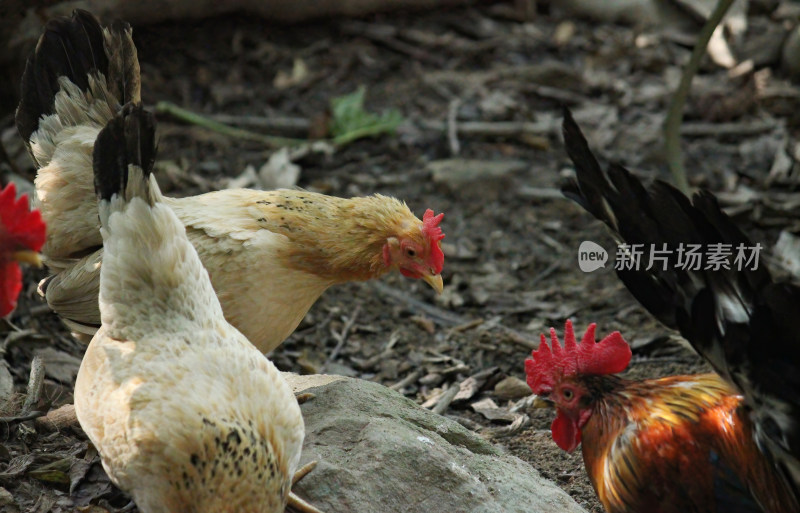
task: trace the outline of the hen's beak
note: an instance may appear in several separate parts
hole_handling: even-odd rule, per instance
[[[17,251],[11,254],[11,259],[15,261],[21,263],[25,263],[37,267],[42,267],[42,261],[40,255],[36,252],[28,250],[24,250],[22,251]]]
[[[552,408],[556,405],[552,400],[540,396],[536,396],[533,401],[531,406],[538,409],[541,408]]]
[[[440,273],[435,275],[425,275],[421,278],[435,290],[437,294],[441,294],[443,290],[443,280]]]

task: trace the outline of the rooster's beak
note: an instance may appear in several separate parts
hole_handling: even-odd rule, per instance
[[[553,408],[555,405],[553,401],[547,398],[540,396],[536,396],[533,401],[531,406],[536,409],[543,408]]]
[[[435,290],[437,294],[441,294],[443,290],[443,280],[440,273],[435,275],[426,275],[421,278]]]
[[[11,254],[11,259],[15,261],[21,263],[25,263],[37,267],[42,267],[42,261],[40,255],[36,252],[28,250],[24,250],[22,251],[17,251]]]

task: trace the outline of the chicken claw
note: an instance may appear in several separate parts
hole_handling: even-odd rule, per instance
[[[303,404],[309,400],[315,398],[315,394],[308,392],[303,392],[295,395],[296,399],[298,403],[299,404]]]
[[[323,513],[323,512],[295,494],[295,493],[290,490],[288,500],[287,507],[301,513]],[[292,481],[292,487],[315,468],[318,462],[316,461],[312,461],[303,466],[295,472]],[[306,394],[312,396],[313,398],[313,394]]]

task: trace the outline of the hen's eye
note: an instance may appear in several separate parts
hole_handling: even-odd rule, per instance
[[[563,391],[563,395],[566,400],[572,400],[573,396],[573,391],[570,389],[566,389]]]
[[[412,258],[416,256],[416,251],[412,248],[407,248],[406,250],[406,254],[407,256]]]

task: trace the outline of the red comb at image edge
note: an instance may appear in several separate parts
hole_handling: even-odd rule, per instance
[[[22,275],[18,262],[38,263],[38,253],[45,241],[45,225],[38,210],[30,210],[28,196],[24,194],[17,198],[14,183],[9,183],[4,189],[0,190],[0,317],[6,316],[14,309],[18,295],[22,287]]]

